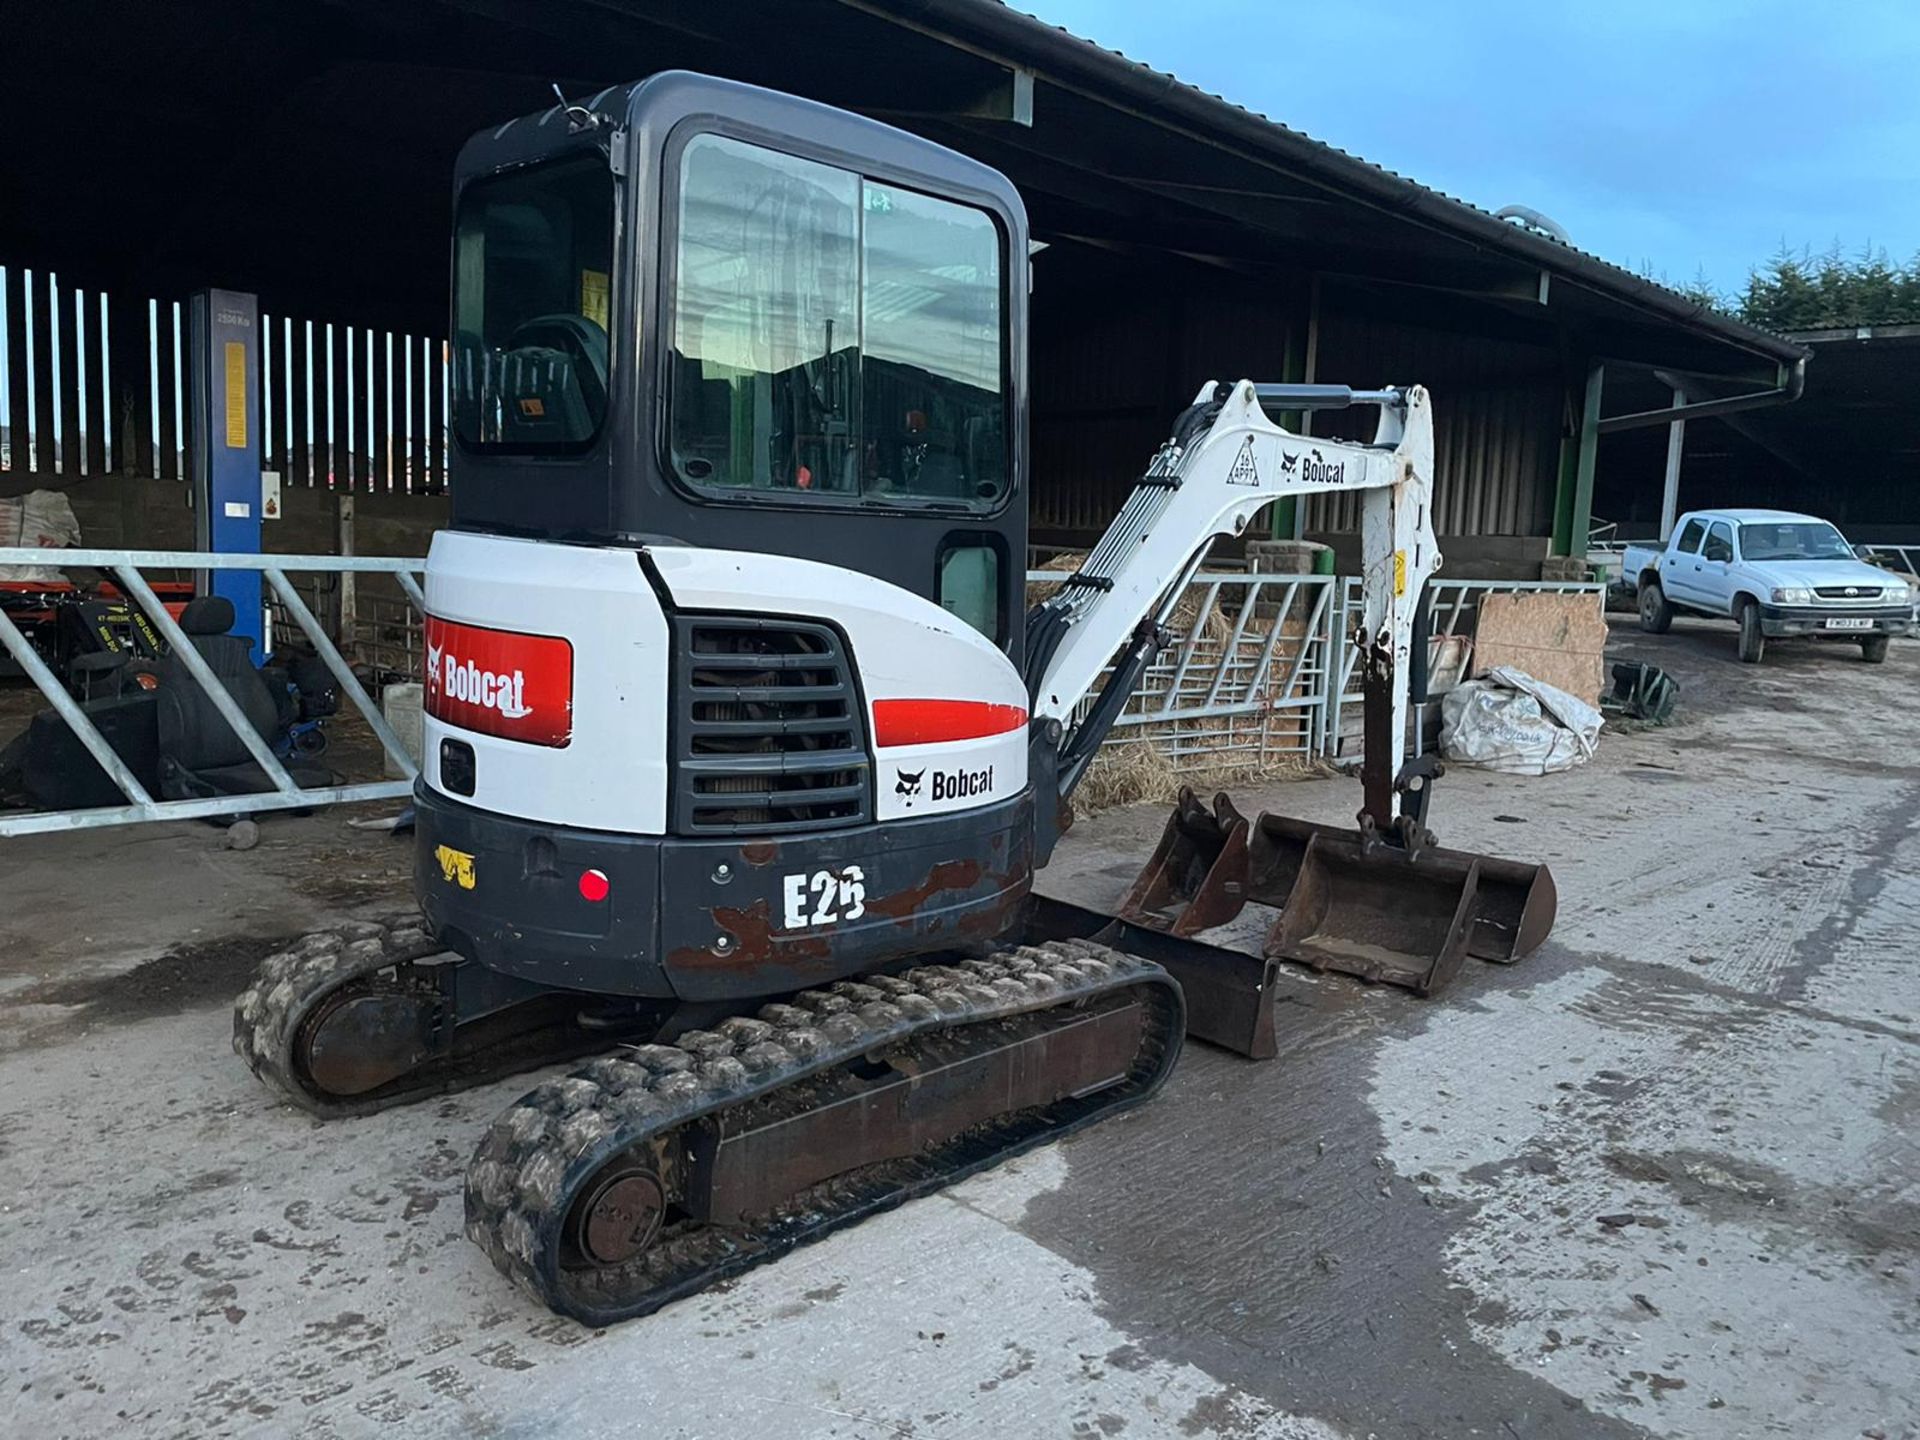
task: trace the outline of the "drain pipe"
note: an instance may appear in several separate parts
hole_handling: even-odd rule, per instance
[[[1773,389],[1718,399],[1675,405],[1659,409],[1600,418],[1596,431],[1602,435],[1633,429],[1726,415],[1796,401],[1803,394],[1806,356],[1793,361],[1790,367],[1782,366],[1781,382]]]

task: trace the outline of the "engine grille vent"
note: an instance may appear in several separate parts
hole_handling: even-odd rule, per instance
[[[1819,598],[1840,600],[1860,603],[1881,601],[1883,589],[1879,587],[1855,585],[1857,586],[1823,586],[1815,588],[1814,592]]]
[[[841,638],[827,626],[792,620],[751,617],[681,616],[676,618],[674,825],[676,833],[706,835],[758,834],[851,826],[871,819],[871,783],[864,723]]]

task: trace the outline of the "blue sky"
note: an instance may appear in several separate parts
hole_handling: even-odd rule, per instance
[[[1488,209],[1524,203],[1558,220],[1579,246],[1634,269],[1647,265],[1676,285],[1704,274],[1729,291],[1782,244],[1885,248],[1899,262],[1920,251],[1920,0],[1416,0],[1411,4],[1220,0],[1015,0],[1017,7],[1339,147]]]

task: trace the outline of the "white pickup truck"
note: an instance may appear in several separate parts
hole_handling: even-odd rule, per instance
[[[1884,661],[1890,636],[1907,632],[1914,613],[1915,591],[1903,577],[1863,562],[1833,524],[1808,515],[1765,509],[1717,509],[1683,514],[1665,548],[1630,545],[1624,550],[1621,585],[1636,591],[1641,627],[1649,633],[1665,633],[1678,612],[1733,619],[1739,624],[1739,659],[1751,663],[1761,661],[1768,638],[1799,636],[1856,641],[1869,664]]]

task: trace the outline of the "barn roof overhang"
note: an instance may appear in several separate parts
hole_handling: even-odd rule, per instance
[[[575,95],[665,68],[699,69],[795,92],[901,124],[997,165],[1022,188],[1039,238],[1146,256],[1177,254],[1267,285],[1314,273],[1430,324],[1535,341],[1570,354],[1730,384],[1769,385],[1807,352],[1610,263],[1434,191],[990,0],[551,0],[536,6],[493,0],[306,0],[188,0],[162,7],[112,0],[65,0],[15,36],[13,76],[0,98],[0,262],[63,268],[80,284],[139,286],[154,294],[210,282],[258,291],[280,310],[435,329],[443,322],[451,160],[467,134],[550,102],[553,83]]]

